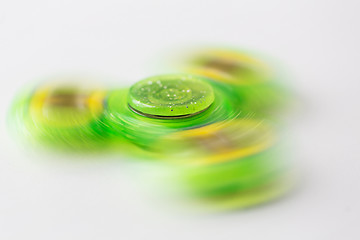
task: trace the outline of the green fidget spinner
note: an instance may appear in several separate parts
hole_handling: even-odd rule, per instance
[[[128,88],[112,89],[102,89],[61,81],[43,84],[19,96],[12,107],[12,115],[15,129],[21,134],[40,143],[57,148],[88,151],[96,149],[119,150],[130,155],[145,159],[156,160],[170,167],[174,182],[178,188],[197,198],[222,208],[247,207],[275,198],[289,189],[287,165],[281,156],[281,146],[273,121],[275,114],[264,113],[278,106],[276,100],[281,91],[273,85],[267,68],[258,61],[237,52],[219,51],[211,51],[206,54],[195,57],[189,62],[190,68],[182,74],[173,74],[154,76],[141,80]]]

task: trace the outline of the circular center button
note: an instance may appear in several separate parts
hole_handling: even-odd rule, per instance
[[[201,112],[207,109],[214,102],[214,93],[212,87],[204,80],[200,77],[182,74],[178,74],[176,75],[166,75],[151,77],[143,80],[133,85],[130,89],[128,97],[128,104],[132,110],[140,114],[150,117],[158,117],[162,118],[171,117],[187,117]]]

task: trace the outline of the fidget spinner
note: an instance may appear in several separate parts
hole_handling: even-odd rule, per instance
[[[17,131],[35,142],[62,149],[81,150],[107,150],[120,148],[122,152],[142,158],[160,160],[173,168],[177,186],[189,194],[213,206],[229,208],[247,207],[271,200],[283,194],[289,187],[288,165],[281,156],[281,144],[273,121],[277,116],[271,113],[283,107],[284,91],[274,81],[274,75],[267,66],[255,58],[240,52],[225,50],[211,50],[198,53],[186,61],[184,73],[153,76],[142,80],[128,88],[110,89],[91,87],[86,84],[75,84],[73,80],[45,83],[19,96],[13,105],[12,114]]]

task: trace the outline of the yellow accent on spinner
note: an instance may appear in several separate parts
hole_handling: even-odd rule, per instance
[[[102,103],[105,96],[105,91],[98,90],[96,91],[82,91],[75,88],[73,92],[68,93],[68,96],[55,96],[54,92],[60,89],[58,86],[50,85],[37,89],[30,100],[29,113],[32,117],[34,123],[57,127],[69,127],[83,125],[87,124],[92,121],[95,117],[100,115],[103,110],[103,106]]]

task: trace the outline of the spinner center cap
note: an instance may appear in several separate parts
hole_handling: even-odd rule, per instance
[[[178,74],[176,75],[166,75],[151,77],[143,80],[136,83],[130,88],[128,98],[128,103],[131,109],[137,113],[150,117],[157,117],[161,118],[188,117],[199,113],[207,109],[214,102],[214,92],[210,84],[200,77],[182,74]]]

